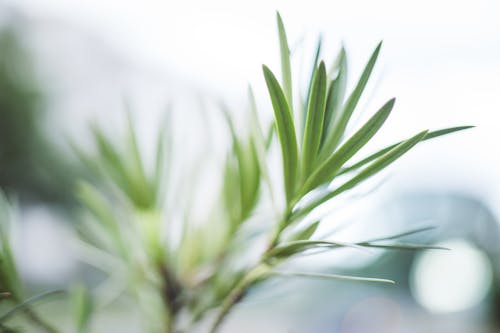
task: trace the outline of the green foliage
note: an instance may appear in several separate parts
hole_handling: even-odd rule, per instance
[[[158,160],[154,170],[146,170],[131,121],[126,136],[125,145],[116,145],[95,126],[93,130],[97,151],[95,156],[78,152],[98,177],[107,181],[115,191],[97,184],[84,183],[79,190],[79,198],[97,222],[93,229],[101,229],[101,243],[95,243],[96,237],[87,237],[99,248],[120,259],[128,275],[135,277],[126,289],[146,308],[143,295],[135,293],[146,285],[158,289],[162,304],[162,331],[189,330],[207,317],[212,309],[219,308],[210,332],[215,332],[236,303],[243,299],[248,289],[269,278],[297,277],[392,283],[385,279],[305,272],[282,271],[280,267],[298,255],[347,248],[358,250],[377,248],[403,250],[436,249],[432,246],[393,242],[398,238],[426,230],[421,229],[377,239],[349,243],[314,237],[322,219],[310,221],[309,214],[317,208],[380,173],[420,142],[467,128],[457,127],[430,132],[423,131],[360,160],[354,160],[360,150],[366,146],[381,128],[395,107],[395,99],[390,99],[363,125],[351,133],[350,122],[375,66],[381,47],[379,42],[351,93],[346,93],[347,71],[346,53],[343,46],[329,70],[320,58],[322,41],[318,42],[304,104],[294,108],[291,57],[283,21],[278,13],[277,20],[281,54],[281,84],[267,65],[262,68],[274,115],[269,131],[264,135],[253,92],[249,89],[249,105],[246,119],[248,126],[242,131],[237,128],[231,112],[223,107],[231,144],[223,164],[219,199],[201,223],[192,219],[190,204],[175,210],[175,206],[161,203],[167,192],[175,190],[164,186],[162,172],[165,166],[162,133],[157,144]],[[281,151],[281,182],[270,177],[270,155],[276,143]],[[268,243],[256,260],[245,261],[245,251],[253,248],[254,241]],[[274,219],[270,225],[259,218],[263,209],[269,209],[262,198],[271,199]],[[192,196],[192,191],[176,192],[176,200],[191,202],[191,197],[181,199],[182,195]],[[176,226],[170,219],[174,216],[181,216],[179,237],[175,237]],[[179,322],[178,313],[190,314],[187,322]],[[346,180],[332,187],[332,183],[341,174]],[[177,155],[170,153],[169,162],[175,165]],[[170,237],[160,237],[162,225]],[[133,272],[139,268],[145,274],[138,277]],[[145,257],[134,255],[134,251],[144,253]],[[279,140],[271,140],[275,130]],[[282,183],[282,190],[275,187]]]
[[[234,306],[245,298],[249,289],[270,278],[310,278],[389,283],[394,282],[386,279],[306,272],[285,271],[282,266],[298,256],[345,248],[364,251],[371,248],[399,250],[441,249],[430,246],[395,241],[411,234],[428,230],[423,228],[376,239],[346,242],[319,237],[317,231],[323,219],[313,219],[310,213],[379,174],[422,141],[469,128],[465,126],[432,131],[425,130],[360,159],[356,157],[381,128],[395,107],[395,98],[386,102],[361,126],[351,132],[351,120],[375,66],[381,47],[381,42],[376,48],[351,93],[346,91],[348,72],[346,53],[343,46],[328,71],[321,57],[322,40],[318,42],[307,89],[303,105],[294,105],[294,92],[290,50],[282,18],[277,14],[277,20],[281,54],[281,83],[267,66],[263,66],[264,80],[267,86],[274,119],[264,128],[251,88],[245,129],[239,130],[231,112],[223,110],[231,142],[219,172],[213,178],[221,181],[209,194],[218,198],[201,217],[191,213],[199,205],[206,204],[207,194],[197,201],[196,191],[207,191],[196,182],[198,175],[179,161],[180,152],[173,149],[171,118],[158,132],[155,149],[157,158],[149,167],[139,146],[131,116],[123,140],[117,135],[110,139],[99,126],[93,126],[94,152],[86,152],[75,146],[75,151],[88,169],[90,177],[80,180],[76,189],[81,208],[80,233],[85,247],[96,255],[89,259],[109,276],[106,284],[122,283],[116,294],[132,297],[144,322],[144,332],[188,332],[211,319],[211,314],[216,313],[209,332],[216,332]],[[84,287],[75,287],[70,292],[76,332],[89,332],[91,316],[102,305]],[[7,238],[1,238],[0,291],[14,296],[20,294],[17,277]],[[278,173],[273,173],[273,155],[275,148],[282,152]],[[23,302],[18,296],[18,308],[30,305],[33,299]],[[175,183],[170,172],[175,165],[179,171]],[[200,159],[194,162],[202,167],[207,161]]]

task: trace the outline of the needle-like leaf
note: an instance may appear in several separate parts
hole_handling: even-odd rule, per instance
[[[290,51],[286,33],[282,19],[278,11],[277,14],[277,21],[279,40],[280,45],[281,63],[282,79],[282,83],[285,95],[292,114],[293,114],[293,100],[292,79],[290,59]]]
[[[301,124],[302,133],[304,132],[306,123],[306,119],[308,110],[308,102],[309,102],[313,84],[319,61],[319,59],[322,47],[322,40],[321,35],[318,39],[316,50],[311,70],[310,78],[308,83],[306,96],[302,110],[302,114],[297,121]]]
[[[345,134],[345,131],[348,123],[351,118],[352,114],[356,107],[365,88],[376,62],[382,43],[380,42],[371,56],[358,82],[346,102],[339,117],[335,119],[332,129],[332,135],[326,143],[325,151],[333,151],[338,145]]]
[[[357,281],[362,282],[366,282],[387,283],[392,284],[396,283],[393,280],[377,278],[364,277],[344,275],[334,274],[310,273],[299,272],[279,271],[273,271],[269,274],[284,277],[289,277],[308,278],[321,279],[334,280]]]
[[[327,83],[326,70],[324,62],[321,62],[314,76],[310,98],[308,103],[306,123],[304,133],[302,149],[302,169],[303,175],[308,175],[311,168],[315,163],[320,144],[323,127],[326,98],[326,89]]]
[[[389,146],[380,150],[375,153],[352,165],[343,169],[339,173],[339,175],[353,171],[360,168],[365,165],[371,162],[379,157],[383,155],[398,145],[403,142],[399,142]],[[464,130],[474,128],[474,126],[457,126],[459,127],[454,127],[428,132],[426,136],[421,140],[424,141],[435,138],[455,132]]]
[[[340,242],[336,241],[310,240],[296,240],[298,241],[293,241],[282,244],[269,251],[267,254],[268,258],[276,257],[277,258],[289,257],[297,253],[303,252],[310,249],[317,248],[337,248],[344,247],[353,248],[366,251],[363,247],[353,243]]]
[[[333,154],[308,178],[304,186],[304,191],[301,193],[304,194],[318,186],[324,183],[331,181],[339,169],[375,135],[382,126],[389,115],[394,105],[395,99],[392,99],[382,106],[378,112]]]
[[[364,241],[370,243],[374,242],[390,240],[397,239],[407,236],[435,229],[435,227],[431,226],[426,226],[428,227],[423,227],[407,231],[393,235],[372,239],[368,241]]]
[[[273,73],[264,64],[263,69],[266,82],[272,102],[278,134],[280,140],[282,153],[285,191],[287,204],[291,201],[294,195],[296,182],[298,158],[297,143],[293,119],[287,102],[284,94],[280,86]]]
[[[395,161],[416,145],[419,142],[424,138],[428,131],[424,131],[403,142],[381,156],[352,178],[342,185],[330,192],[328,192],[305,207],[294,213],[295,218],[306,215],[315,208],[336,196],[354,187],[384,169]]]
[[[321,148],[327,139],[333,135],[331,129],[340,112],[345,94],[347,79],[347,63],[345,49],[342,48],[337,59],[336,64],[338,61],[338,69],[336,77],[331,82],[328,89],[324,123],[321,142]]]

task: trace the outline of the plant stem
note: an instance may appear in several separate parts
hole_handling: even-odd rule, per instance
[[[229,313],[233,307],[242,297],[247,287],[246,283],[242,283],[247,279],[243,278],[237,286],[233,290],[225,299],[222,304],[221,309],[209,333],[216,333],[218,329]]]
[[[44,331],[48,333],[58,333],[58,330],[53,327],[42,319],[30,308],[26,308],[25,310],[25,314],[27,315],[29,319]]]
[[[259,262],[256,266],[248,271],[239,281],[231,292],[227,296],[223,301],[219,312],[209,333],[216,333],[222,323],[235,305],[242,299],[245,294],[247,289],[264,274],[268,271],[268,267],[265,263]]]

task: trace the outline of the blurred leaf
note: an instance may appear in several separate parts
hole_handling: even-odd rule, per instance
[[[300,229],[293,235],[292,236],[290,240],[292,241],[299,240],[306,240],[310,239],[317,229],[319,225],[320,221],[317,221]]]
[[[250,108],[251,129],[253,141],[261,175],[268,188],[273,205],[275,204],[275,200],[273,187],[271,179],[269,174],[269,170],[267,162],[267,150],[268,146],[267,141],[271,141],[267,138],[265,138],[261,127],[259,121],[259,117],[257,112],[257,108],[256,104],[255,97],[250,86],[248,92]],[[272,136],[274,126],[270,126],[270,134],[267,136]]]
[[[97,222],[104,227],[107,232],[106,234],[113,240],[113,244],[115,248],[120,254],[126,258],[128,252],[121,235],[120,228],[117,222],[113,211],[113,207],[99,191],[92,185],[84,181],[81,181],[78,186],[76,192],[79,199],[94,216]]]
[[[154,189],[150,188],[147,175],[143,165],[142,158],[138,144],[137,138],[130,113],[128,113],[128,143],[129,161],[126,165],[130,169],[126,171],[127,178],[131,188],[131,192],[130,195],[133,200],[133,203],[138,207],[142,209],[149,209],[155,206]]]
[[[37,295],[27,299],[14,307],[2,315],[0,317],[0,324],[2,324],[16,315],[26,311],[30,311],[31,306],[44,300],[57,296],[64,294],[64,291],[60,290],[56,290],[52,291],[48,291]]]
[[[73,308],[73,316],[76,328],[77,333],[82,333],[89,332],[90,321],[93,310],[93,302],[89,293],[85,286],[81,285],[75,285],[72,289],[70,294]]]

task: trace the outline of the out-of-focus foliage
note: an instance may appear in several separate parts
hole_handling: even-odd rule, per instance
[[[47,138],[48,129],[44,125],[45,107],[43,93],[36,80],[36,76],[31,62],[15,30],[8,28],[0,32],[0,169],[0,187],[8,192],[13,192],[25,199],[55,202],[67,202],[71,196],[71,171],[64,159]]]
[[[9,327],[9,320],[18,315],[24,315],[27,320],[44,332],[49,333],[53,333],[58,332],[53,327],[38,315],[32,307],[33,305],[42,300],[61,293],[61,291],[50,291],[28,297],[23,285],[17,269],[11,245],[10,236],[10,228],[13,221],[12,210],[3,195],[4,194],[0,194],[0,301],[1,305],[7,305],[1,308],[5,311],[0,314],[0,332],[17,332],[17,329]]]

